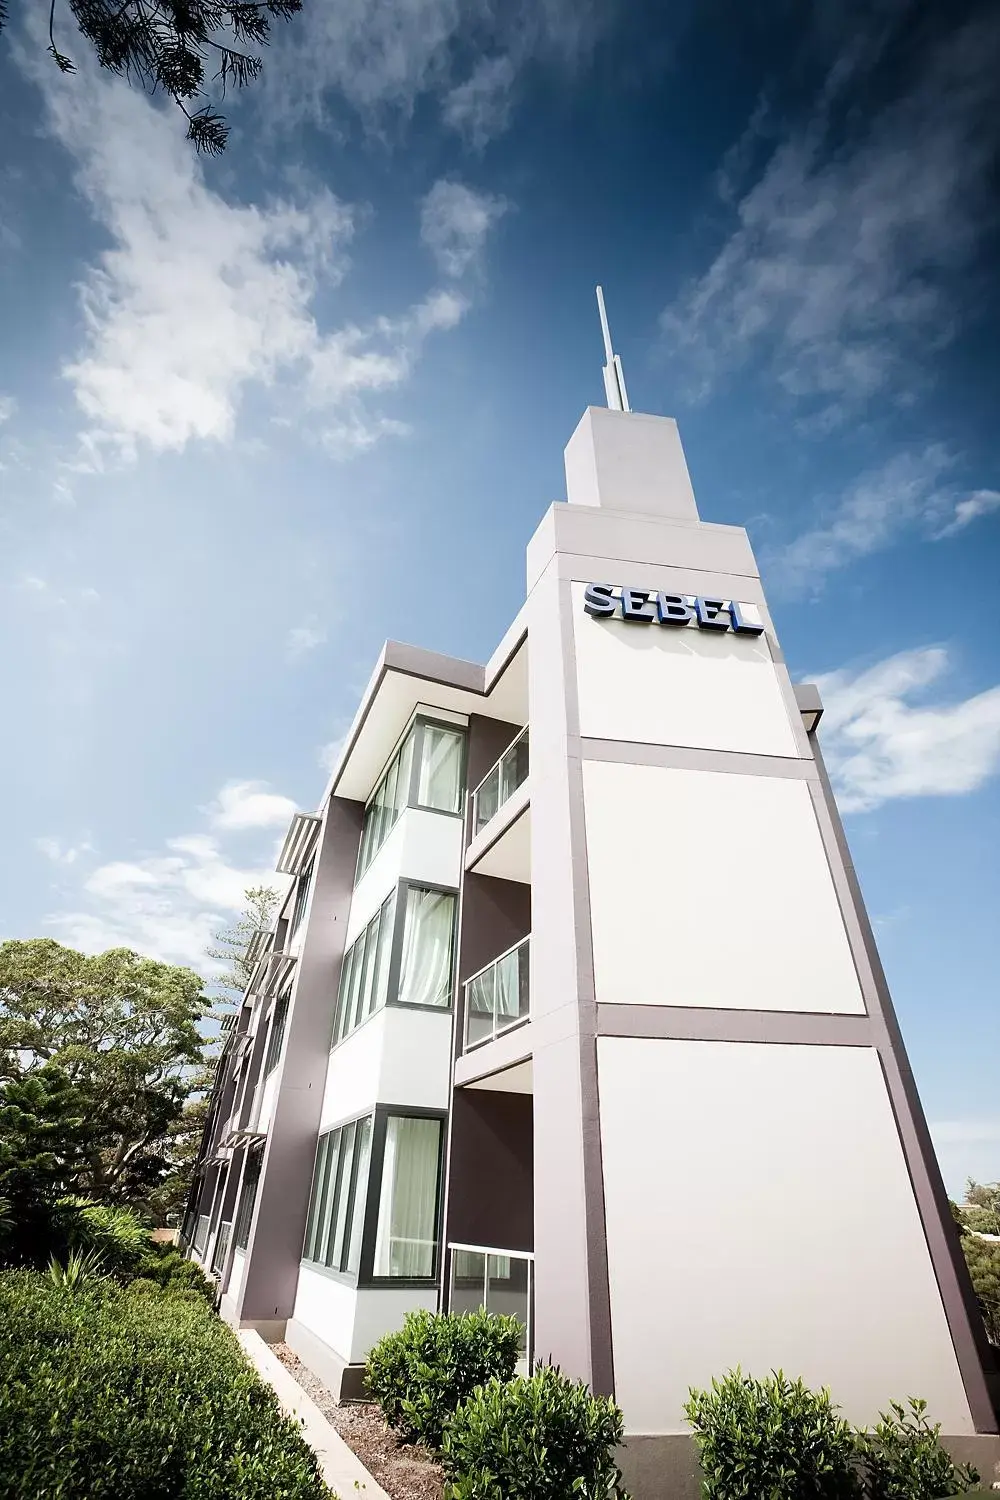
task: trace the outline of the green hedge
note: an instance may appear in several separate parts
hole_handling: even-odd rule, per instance
[[[435,1314],[424,1310],[408,1314],[402,1329],[381,1339],[370,1352],[365,1373],[368,1392],[378,1404],[387,1422],[407,1440],[420,1440],[437,1449],[446,1423],[465,1397],[494,1376],[509,1381],[516,1369],[522,1328],[515,1318],[479,1312]]]
[[[246,1362],[233,1334],[196,1295],[171,1295],[149,1285],[126,1289],[103,1277],[69,1291],[33,1270],[0,1272],[0,1493],[9,1500],[229,1500],[331,1500],[313,1454],[270,1390]]]

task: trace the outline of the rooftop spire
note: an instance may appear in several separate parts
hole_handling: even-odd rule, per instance
[[[625,412],[630,410],[620,358],[613,351],[602,287],[597,285],[596,293],[607,361],[603,370],[604,381],[608,408]]]

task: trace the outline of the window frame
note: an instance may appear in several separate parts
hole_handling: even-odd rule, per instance
[[[384,1009],[392,1008],[429,1014],[453,1015],[456,1003],[458,934],[459,930],[459,891],[456,887],[402,876],[374,911],[343,956],[334,1011],[330,1049],[332,1053]],[[402,966],[403,947],[408,894],[411,888],[451,896],[453,900],[451,943],[451,969],[448,1004],[435,1007],[398,999]],[[358,1020],[352,1028],[338,1036],[342,1007],[347,992],[355,986],[352,972],[346,989],[344,975],[357,966],[357,946],[365,939],[366,947],[363,957],[363,968],[368,969],[367,936],[377,918],[379,923],[378,938],[386,905],[391,899],[393,903],[391,939],[389,949],[385,1000]],[[372,978],[373,986],[378,977],[376,970]]]
[[[429,1289],[438,1285],[443,1259],[442,1239],[448,1111],[396,1105],[377,1104],[358,1114],[332,1124],[318,1134],[300,1265],[310,1270],[357,1289],[392,1288]],[[435,1187],[434,1246],[432,1273],[426,1277],[376,1277],[373,1271],[388,1121],[390,1117],[438,1121],[440,1125],[438,1163]],[[360,1124],[366,1119],[371,1121],[367,1171],[367,1182],[357,1271],[343,1270],[309,1258],[306,1253],[310,1240],[321,1231],[318,1223],[313,1224],[313,1197],[316,1181],[316,1168],[324,1140],[352,1125],[356,1127],[348,1208],[341,1256],[349,1261],[351,1236],[358,1193],[357,1146]],[[329,1182],[323,1194],[324,1213],[330,1202]],[[333,1226],[331,1221],[322,1236],[324,1245],[328,1240]],[[327,1148],[324,1164],[330,1156]],[[341,1152],[338,1148],[338,1170]]]
[[[468,758],[468,725],[438,718],[432,714],[416,712],[408,723],[384,765],[365,804],[354,882],[355,888],[370,868],[405,810],[414,809],[436,813],[442,816],[464,819],[468,794],[467,780]],[[451,731],[461,738],[459,810],[453,812],[420,802],[418,795],[423,752],[425,726]],[[398,801],[398,773],[408,737],[413,740],[405,799]],[[395,768],[392,804],[379,801]],[[377,836],[366,837],[370,816],[381,823]],[[388,808],[388,818],[383,817]]]
[[[288,941],[291,942],[295,937],[304,920],[309,903],[315,871],[316,857],[314,853],[302,874],[297,877],[295,893],[288,928]]]
[[[254,1216],[257,1206],[263,1172],[262,1152],[251,1150],[247,1155],[244,1165],[234,1212],[231,1239],[234,1249],[245,1255],[248,1251],[252,1233]],[[248,1181],[248,1174],[253,1171],[252,1192],[246,1214],[245,1231],[242,1227],[246,1191],[251,1185]],[[244,1232],[246,1237],[241,1243],[240,1237]]]
[[[282,1057],[287,1032],[293,984],[290,980],[276,995],[268,1025],[268,1033],[263,1066],[260,1077],[260,1084],[264,1083],[276,1069]],[[277,1033],[276,1024],[280,1016],[280,1034]]]

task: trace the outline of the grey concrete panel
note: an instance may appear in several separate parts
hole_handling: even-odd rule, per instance
[[[624,1446],[618,1449],[617,1462],[622,1471],[625,1487],[636,1500],[700,1500],[702,1476],[694,1439],[689,1434],[669,1434],[665,1435],[628,1435]]]
[[[582,759],[654,766],[677,769],[713,771],[724,773],[818,781],[818,773],[812,760],[711,749],[592,738],[582,738],[581,743]]]
[[[293,1318],[288,1321],[283,1339],[307,1367],[324,1385],[338,1404],[368,1399],[364,1382],[365,1365],[347,1363],[327,1344],[305,1325]]]
[[[533,1103],[531,1095],[460,1089],[454,1091],[449,1196],[448,1239],[452,1242],[531,1251],[534,1245],[533,1175]]]
[[[877,1039],[868,1016],[670,1006],[602,1004],[597,1007],[599,1035],[731,1042],[875,1047]]]
[[[263,1161],[238,1306],[239,1322],[290,1317],[293,1311],[327,1068],[334,1006],[343,954],[363,815],[362,804],[332,797],[328,803],[316,858],[312,898],[287,1018],[283,1053]]]
[[[818,742],[813,736],[814,755],[822,779],[816,791],[817,812],[830,863],[846,893],[845,920],[881,1060],[907,1166],[975,1427],[980,1434],[1000,1432],[1000,1384],[996,1363],[989,1348],[967,1268],[948,1205],[947,1195],[906,1052],[857,876]]]

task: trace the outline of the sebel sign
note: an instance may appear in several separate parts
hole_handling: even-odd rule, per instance
[[[617,616],[626,621],[674,626],[696,624],[699,628],[755,636],[762,634],[764,627],[746,618],[744,607],[736,601],[713,597],[699,597],[667,594],[646,589],[592,583],[587,585],[584,597],[584,610],[595,618]]]

